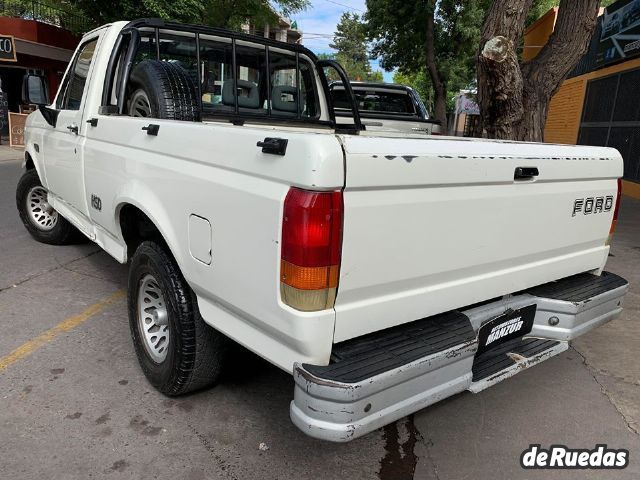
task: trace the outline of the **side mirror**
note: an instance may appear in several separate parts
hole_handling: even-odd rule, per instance
[[[22,99],[23,103],[41,106],[50,104],[49,100],[48,91],[45,78],[38,75],[28,74],[23,77]]]

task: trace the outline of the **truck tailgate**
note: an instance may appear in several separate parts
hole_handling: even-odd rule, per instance
[[[607,242],[614,212],[618,180],[623,170],[622,158],[616,150],[606,148],[442,138],[412,138],[340,136],[346,155],[346,184],[344,194],[344,223],[342,261],[336,305],[335,343],[375,331],[511,293],[581,272],[601,269],[605,264],[609,249]],[[538,170],[538,175],[529,179],[514,180],[514,172],[520,167]]]

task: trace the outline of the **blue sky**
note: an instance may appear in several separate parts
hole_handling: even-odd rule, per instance
[[[362,15],[366,10],[365,0],[311,0],[311,6],[305,11],[292,16],[292,20],[297,20],[299,28],[303,31],[303,42],[305,46],[316,53],[328,53],[333,51],[328,47],[332,40],[336,27],[343,12],[348,11]],[[391,83],[393,72],[383,72],[386,81]],[[382,70],[379,66],[377,60],[371,61],[373,70]]]

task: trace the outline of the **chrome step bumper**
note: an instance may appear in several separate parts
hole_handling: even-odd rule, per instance
[[[328,366],[294,365],[295,392],[290,411],[292,422],[310,436],[334,442],[347,442],[466,389],[476,393],[566,350],[570,340],[618,316],[622,310],[622,301],[628,289],[628,283],[620,277],[605,272],[602,276],[582,274],[528,290],[485,305],[428,318],[335,345],[332,363]],[[515,310],[533,304],[537,305],[533,329],[526,337],[507,342],[488,359],[487,354],[477,355],[477,331],[481,325],[511,309]]]

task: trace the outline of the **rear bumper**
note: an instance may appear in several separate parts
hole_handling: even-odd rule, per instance
[[[482,306],[429,318],[336,345],[334,349],[335,362],[325,367],[295,364],[294,369],[295,390],[290,412],[293,423],[310,436],[336,442],[347,442],[454,394],[467,390],[478,392],[566,350],[569,341],[619,315],[628,286],[625,280],[613,274],[604,273],[601,277],[588,274],[579,275],[541,286]],[[477,355],[477,331],[481,325],[511,309],[515,310],[536,303],[537,309],[532,332],[526,336],[506,343],[490,358]]]

